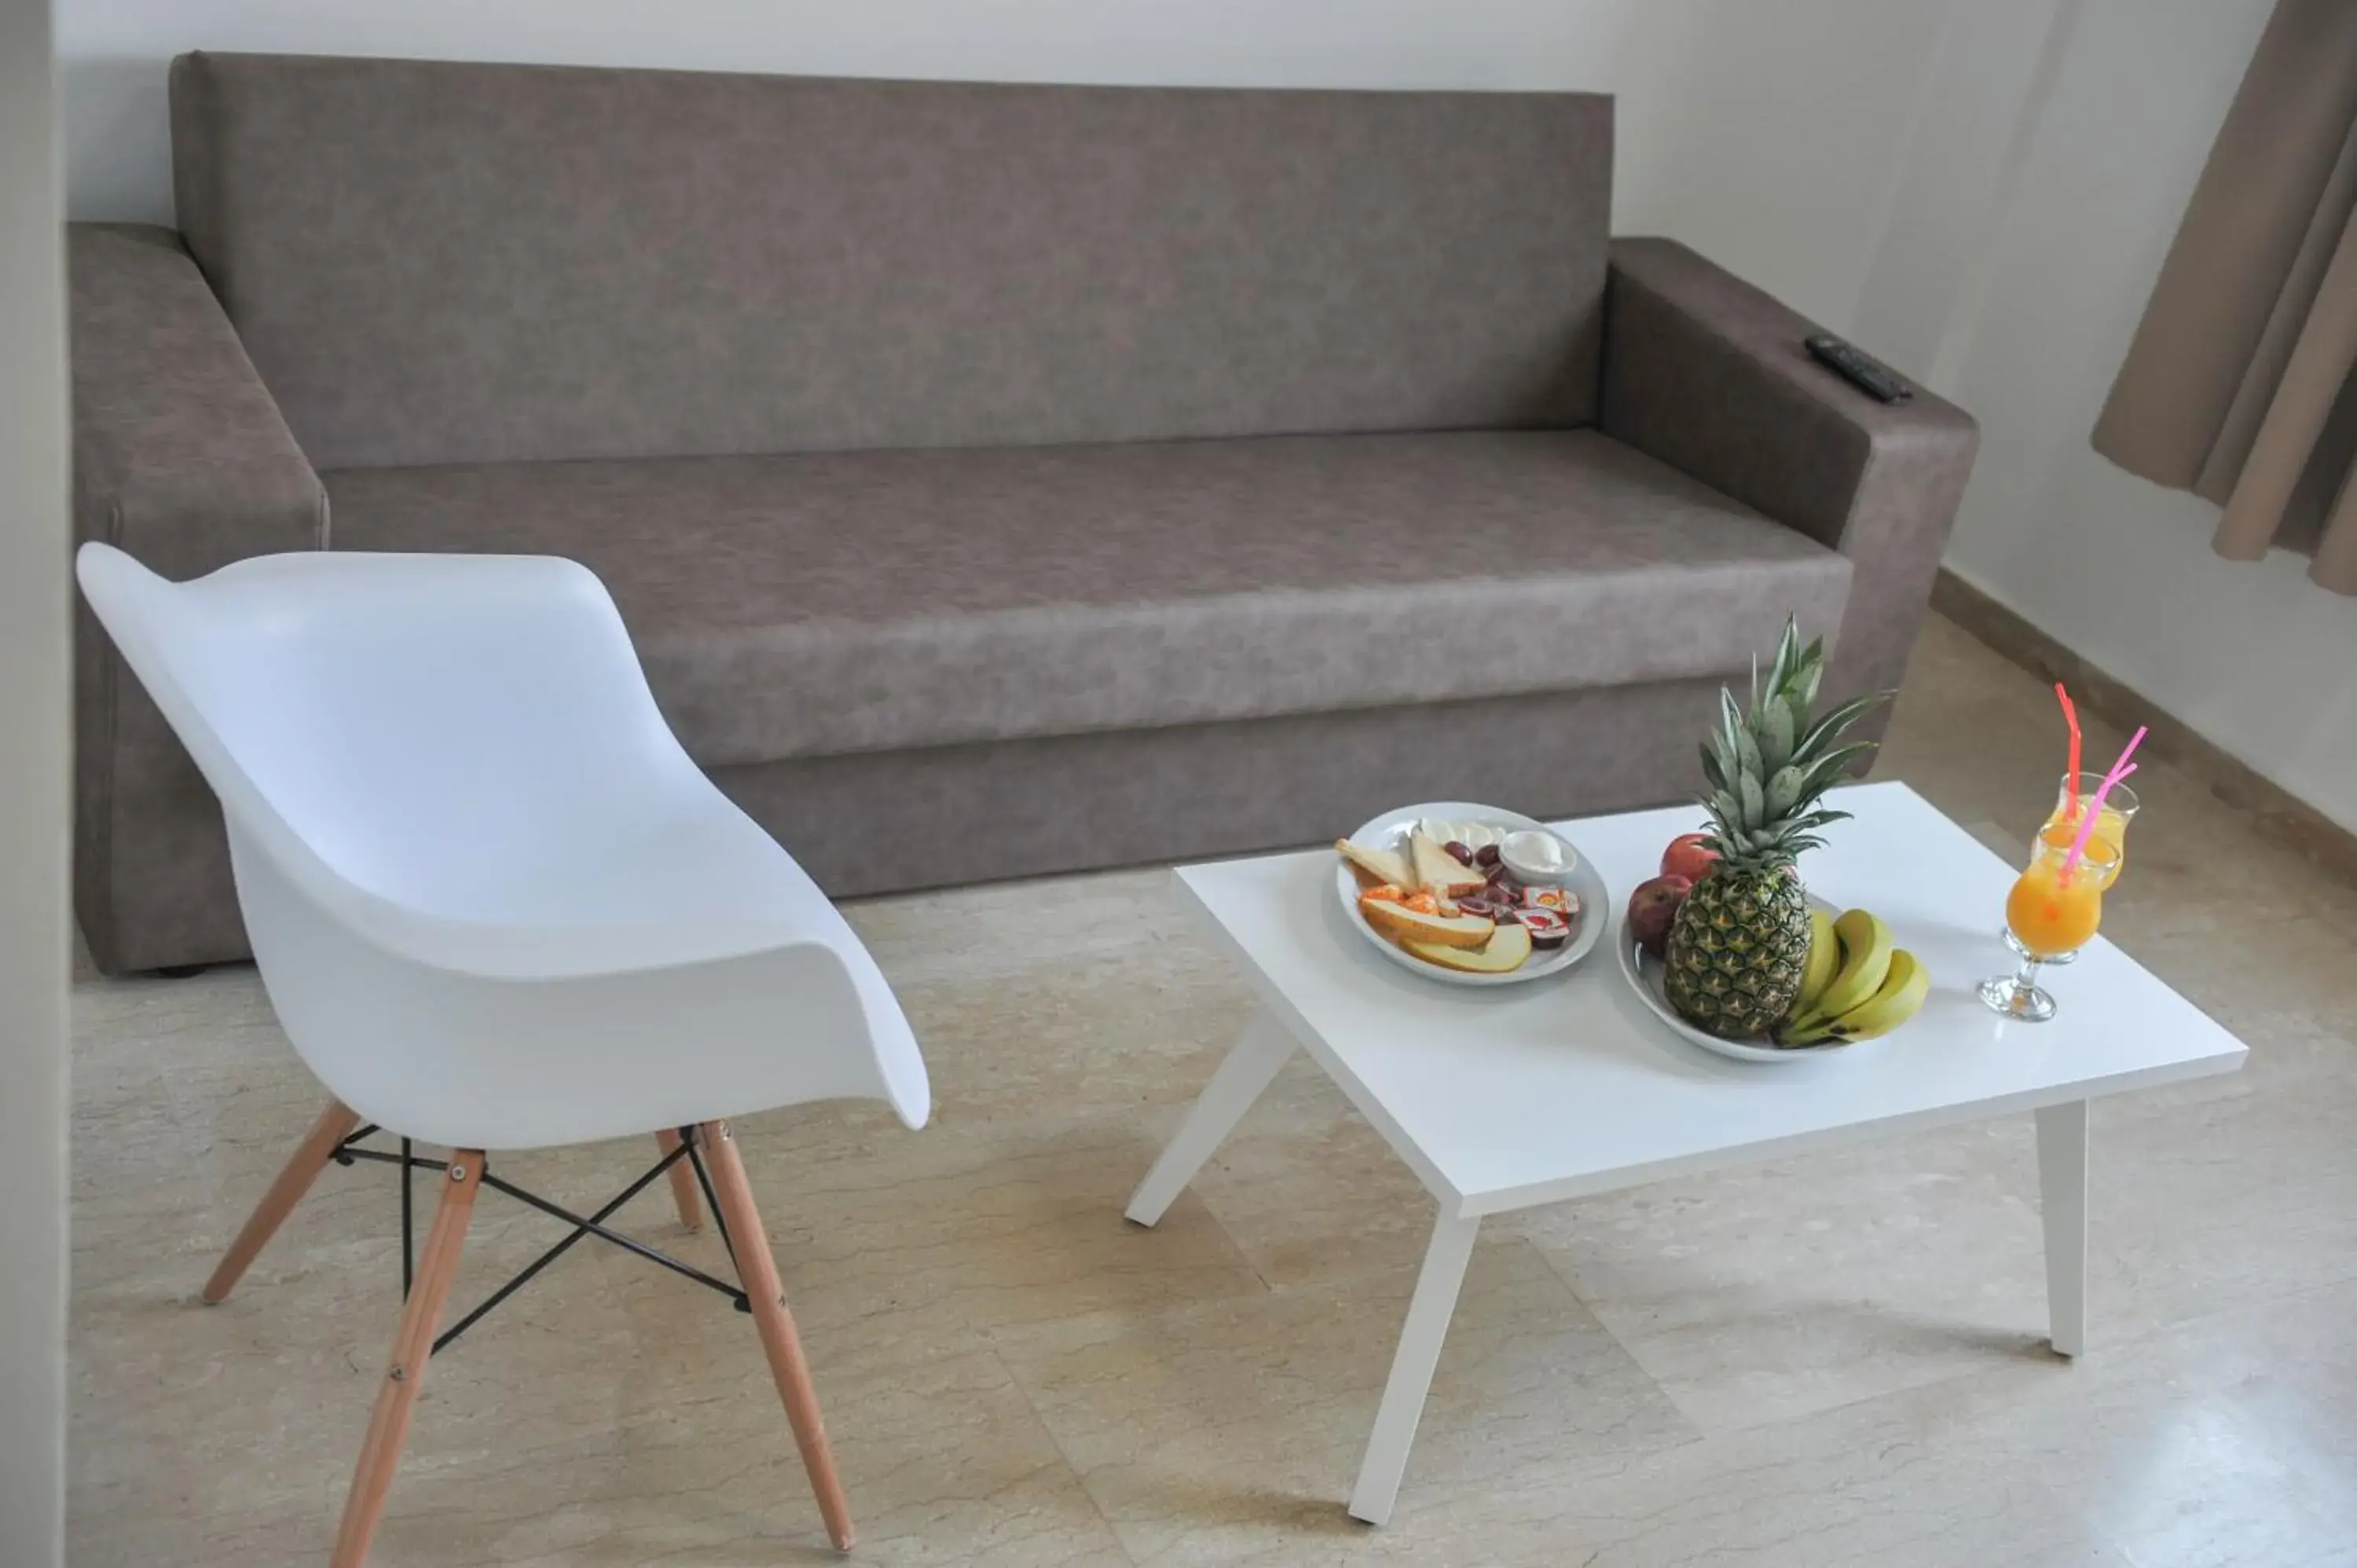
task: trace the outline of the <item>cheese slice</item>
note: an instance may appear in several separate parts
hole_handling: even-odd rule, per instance
[[[1388,884],[1406,890],[1417,886],[1414,872],[1407,859],[1396,851],[1366,848],[1345,839],[1336,841],[1336,850],[1359,875],[1362,883],[1378,886]]]
[[[1420,829],[1410,835],[1410,858],[1416,886],[1447,897],[1477,892],[1487,884],[1482,872],[1458,861]]]

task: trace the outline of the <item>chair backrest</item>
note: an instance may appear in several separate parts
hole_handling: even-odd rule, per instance
[[[686,759],[656,708],[611,597],[587,569],[556,558],[310,553],[251,558],[187,585],[166,582],[118,550],[93,542],[77,559],[85,596],[222,802],[245,921],[275,1008],[296,1048],[345,1102],[387,1126],[439,1143],[468,1146],[571,1142],[838,1095],[883,1098],[920,1122],[929,1101],[921,1059],[883,979],[809,878]],[[662,1074],[666,1039],[691,1030],[720,1075]],[[631,1094],[567,1085],[567,1075],[645,1085]],[[781,1007],[796,1009],[794,1047],[780,1049]]]
[[[179,226],[315,467],[1125,440],[1313,432],[1565,426],[1589,424],[1598,394],[1611,163],[1611,100],[1595,94],[1208,90],[891,81],[404,60],[191,54],[172,66],[173,142]]]
[[[312,554],[255,557],[185,585],[165,581],[119,552],[91,552],[81,566],[86,593],[238,826],[292,868],[313,862],[336,883],[425,913],[461,919],[564,915],[568,908],[496,870],[543,840],[569,841],[581,816],[630,808],[666,729],[604,589],[586,568],[553,558]],[[596,786],[552,797],[550,778],[596,780]]]

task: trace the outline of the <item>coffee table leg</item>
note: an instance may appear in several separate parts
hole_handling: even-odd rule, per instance
[[[1400,1338],[1391,1371],[1349,1507],[1351,1516],[1371,1524],[1383,1524],[1391,1512],[1480,1224],[1479,1217],[1457,1218],[1444,1214],[1437,1219]]]
[[[1131,1221],[1152,1227],[1264,1091],[1296,1047],[1290,1034],[1263,1012],[1248,1025],[1200,1094],[1198,1101],[1136,1189],[1125,1213]]]
[[[2051,1346],[2061,1356],[2078,1358],[2084,1344],[2087,1233],[2088,1101],[2081,1101],[2038,1110],[2036,1120]]]

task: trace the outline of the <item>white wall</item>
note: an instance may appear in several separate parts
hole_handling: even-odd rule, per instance
[[[39,1568],[62,1563],[67,1161],[66,1067],[68,761],[66,434],[58,161],[53,128],[48,0],[0,4],[0,1561],[13,1568]]]
[[[1829,320],[1846,317],[1865,276],[1900,147],[1887,130],[1905,123],[1948,0],[59,0],[70,210],[78,217],[170,220],[163,67],[172,54],[192,48],[362,53],[910,77],[1192,84],[1599,90],[1620,93],[1616,220],[1621,232],[1667,232],[1706,248]]]
[[[2061,7],[2068,32],[2045,102],[2033,105],[2018,181],[1984,247],[1985,287],[1939,381],[1983,422],[1985,446],[1948,558],[1953,570],[2342,824],[2357,830],[2357,605],[2308,583],[2299,562],[2281,555],[2257,565],[2220,561],[2208,548],[2217,509],[2128,476],[2093,454],[2087,438],[2272,0],[2077,0]]]

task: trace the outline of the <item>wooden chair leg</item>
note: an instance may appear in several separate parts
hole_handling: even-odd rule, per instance
[[[831,1540],[837,1550],[850,1550],[856,1534],[822,1420],[818,1402],[766,1236],[732,1133],[725,1121],[704,1123],[699,1131],[716,1197],[764,1348]]]
[[[410,1295],[403,1310],[383,1382],[380,1388],[347,1499],[330,1568],[361,1568],[382,1518],[435,1338],[438,1320],[458,1267],[463,1242],[480,1183],[485,1155],[479,1150],[455,1150],[452,1155]]]
[[[361,1122],[357,1113],[332,1099],[263,1197],[203,1288],[201,1300],[210,1305],[225,1299],[268,1240],[299,1202],[334,1152]]]
[[[693,1167],[683,1156],[670,1167],[668,1178],[681,1223],[685,1230],[692,1232],[700,1230],[702,1223],[698,1192]],[[656,1135],[661,1152],[667,1156],[681,1144],[681,1138],[676,1131],[666,1129],[658,1132]]]

